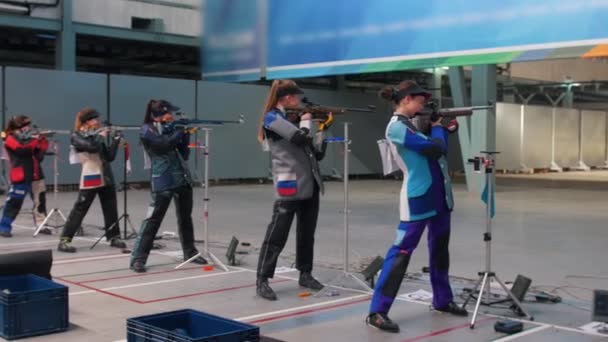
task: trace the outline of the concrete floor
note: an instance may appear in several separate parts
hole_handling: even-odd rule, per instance
[[[430,312],[426,303],[404,299],[395,305],[391,317],[403,327],[400,335],[387,335],[365,326],[363,322],[369,303],[369,294],[358,290],[353,283],[344,282],[355,290],[341,290],[339,296],[299,297],[301,290],[295,281],[298,273],[288,270],[275,278],[275,287],[281,300],[272,304],[255,297],[255,278],[256,248],[260,245],[271,214],[272,192],[270,185],[235,185],[211,187],[210,238],[212,251],[223,260],[226,246],[233,235],[241,241],[250,242],[254,248],[249,255],[242,256],[242,264],[226,273],[216,270],[208,272],[190,264],[181,270],[172,270],[179,259],[177,241],[169,239],[160,241],[166,246],[151,256],[149,274],[137,275],[128,271],[128,256],[103,244],[91,252],[87,249],[101,232],[93,226],[101,226],[101,211],[96,202],[85,220],[86,235],[76,240],[79,251],[75,256],[54,252],[53,275],[57,281],[70,286],[70,330],[64,333],[33,338],[33,341],[114,341],[125,340],[125,318],[185,308],[190,308],[259,325],[263,335],[286,341],[472,341],[509,340],[492,329],[497,316],[511,316],[511,311],[503,307],[483,307],[476,330],[468,329],[468,320]],[[608,289],[608,264],[604,263],[608,231],[605,218],[606,198],[601,186],[590,187],[573,179],[563,183],[566,187],[544,182],[541,175],[535,179],[498,181],[497,214],[494,224],[493,268],[504,281],[512,281],[518,273],[532,278],[534,290],[552,291],[564,298],[563,304],[526,303],[537,320],[525,324],[526,332],[514,337],[518,341],[601,341],[603,337],[580,333],[577,328],[589,322],[592,289]],[[392,180],[376,181],[352,181],[350,200],[351,267],[356,270],[372,257],[383,254],[394,239],[394,231],[398,221],[397,200],[400,182]],[[456,208],[453,214],[451,250],[451,269],[455,294],[472,285],[484,263],[484,208],[478,197],[465,192],[463,185],[455,185]],[[317,276],[327,283],[335,278],[342,266],[343,219],[340,210],[342,206],[342,183],[330,182],[323,198],[317,233],[316,254]],[[31,219],[25,214],[19,217],[13,238],[0,240],[0,253],[56,247],[57,236],[31,237]],[[428,278],[419,272],[427,263],[426,242],[424,238],[413,258],[408,279],[402,286],[401,293],[409,293],[421,289],[429,290]],[[129,191],[129,210],[137,229],[147,210],[148,191]],[[56,202],[49,196],[50,207],[57,206],[67,215],[75,198],[76,193],[60,193]],[[289,268],[294,259],[295,245],[292,233],[279,265]],[[170,211],[160,231],[175,231],[176,221]],[[201,223],[202,209],[201,191],[196,191],[195,220]],[[598,185],[608,181],[608,173],[599,171],[591,176]],[[202,239],[201,224],[196,239]],[[123,195],[119,193],[119,209]]]

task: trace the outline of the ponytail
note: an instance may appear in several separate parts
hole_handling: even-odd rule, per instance
[[[257,136],[258,143],[259,141],[261,144],[264,139],[264,123],[265,115],[273,109],[276,108],[278,103],[280,99],[278,94],[288,88],[297,89],[297,85],[294,81],[290,80],[273,80],[270,90],[265,103],[264,108],[259,121],[259,126]]]
[[[147,105],[146,108],[146,110],[144,118],[144,123],[149,123],[153,122],[152,111],[152,106],[157,102],[154,100],[150,100]]]

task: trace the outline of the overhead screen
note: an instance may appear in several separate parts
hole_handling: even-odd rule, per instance
[[[440,0],[414,1],[392,0],[283,0],[241,1],[209,0],[240,4],[233,9],[224,7],[224,11],[237,12],[244,2],[256,7],[256,12],[250,12],[244,21],[256,28],[254,38],[247,40],[265,46],[256,45],[258,68],[267,67],[262,73],[269,78],[298,77],[397,70],[429,67],[480,64],[571,57],[606,55],[608,40],[608,26],[605,22],[608,12],[608,0],[580,0],[567,2],[556,0],[533,1],[525,0]],[[221,14],[208,12],[210,6],[206,11],[206,19],[219,20]],[[204,72],[218,71],[240,74],[236,68],[220,70],[211,68]],[[203,58],[214,54],[212,49],[203,53]],[[225,24],[226,32],[237,33]],[[210,38],[203,33],[204,42]],[[242,39],[245,31],[240,31]]]

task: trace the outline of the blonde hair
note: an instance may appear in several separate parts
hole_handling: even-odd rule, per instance
[[[276,107],[280,99],[277,95],[279,91],[288,88],[296,88],[297,84],[292,80],[274,80],[272,84],[264,106],[264,108],[259,121],[259,126],[258,130],[257,139],[261,144],[264,138],[264,119],[266,114]]]

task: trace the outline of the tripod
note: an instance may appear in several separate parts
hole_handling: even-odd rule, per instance
[[[513,307],[518,310],[531,320],[535,320],[523,307],[521,303],[491,269],[491,252],[492,230],[492,222],[494,203],[493,189],[495,176],[494,172],[495,160],[495,155],[499,153],[495,151],[480,151],[486,157],[476,157],[473,159],[469,159],[469,162],[474,164],[474,171],[480,171],[482,166],[485,168],[485,178],[487,190],[486,213],[486,231],[484,234],[484,240],[486,248],[485,266],[485,270],[478,273],[480,277],[476,285],[465,301],[462,307],[465,308],[476,292],[478,296],[470,325],[470,329],[474,329],[480,305],[485,292],[486,300],[483,305],[488,305],[497,304],[490,301],[491,295],[490,285],[493,278],[499,284],[513,302]]]
[[[372,289],[362,280],[349,271],[349,216],[350,212],[349,205],[349,156],[350,150],[349,146],[351,142],[349,139],[349,131],[348,127],[351,123],[344,123],[344,138],[330,138],[325,140],[328,142],[339,143],[343,144],[344,150],[344,159],[343,157],[344,167],[343,183],[344,189],[344,202],[343,213],[344,233],[343,237],[344,241],[343,269],[340,275],[335,278],[322,290],[318,292],[315,296],[318,296],[337,284],[343,284],[343,280],[351,280],[353,281],[362,288],[368,291],[372,291]]]
[[[204,138],[205,140],[204,145],[196,145],[192,147],[203,151],[204,160],[203,177],[203,201],[204,205],[203,216],[203,227],[204,231],[203,252],[198,253],[174,268],[177,269],[191,262],[200,256],[208,258],[217,266],[218,266],[227,272],[229,271],[228,267],[221,262],[217,257],[210,252],[209,247],[209,233],[208,229],[209,221],[209,202],[210,200],[208,195],[209,181],[209,164],[210,142],[210,136],[211,128],[199,128],[204,131]]]
[[[58,175],[59,177],[58,163],[59,153],[58,142],[55,138],[53,141],[54,148],[53,155],[54,160],[53,163],[54,180],[53,191],[53,200],[55,204],[57,204],[58,184]],[[53,208],[47,215],[40,225],[39,225],[32,236],[36,237],[50,219],[58,214],[62,218],[64,223],[68,221],[59,208]]]
[[[130,218],[127,207],[128,197],[128,174],[127,165],[130,155],[130,148],[128,143],[125,139],[124,152],[123,179],[122,183],[123,199],[123,214],[105,231],[89,249],[93,249],[107,234],[107,231],[109,231],[113,228],[118,225],[121,220],[124,220],[123,227],[123,239],[127,240],[137,236],[137,233],[134,227]],[[131,232],[128,236],[128,229],[129,227]]]

